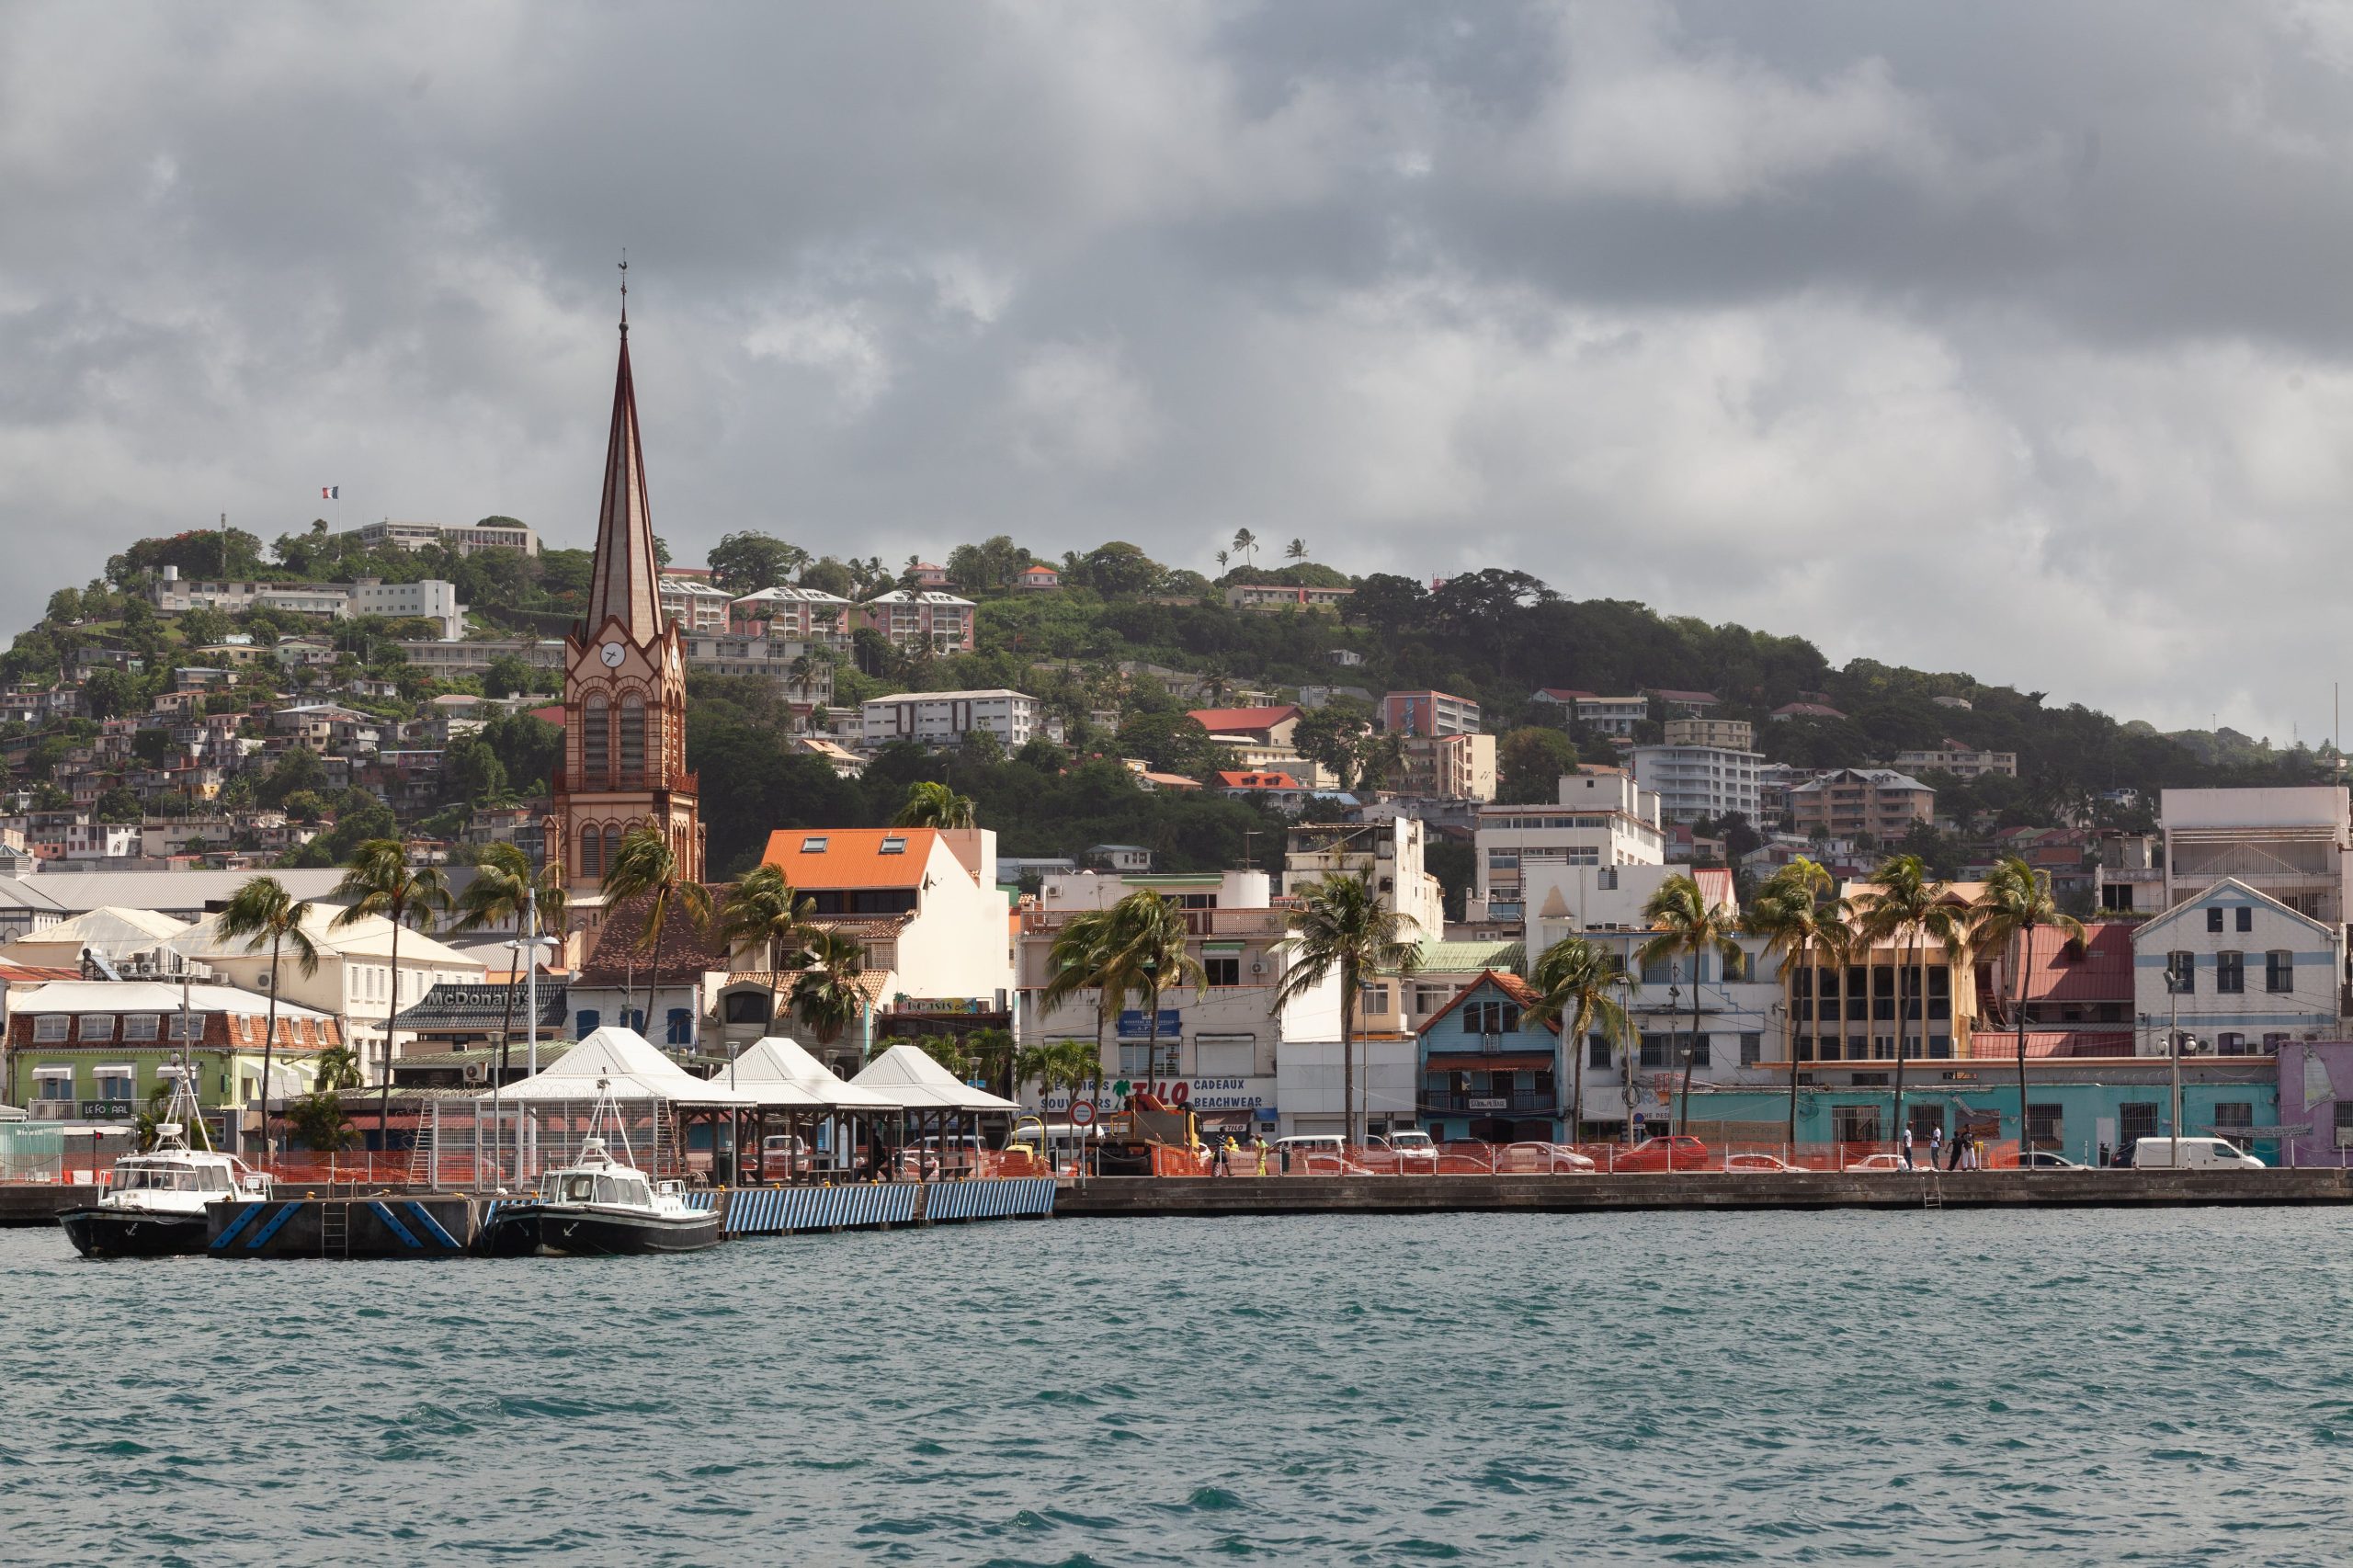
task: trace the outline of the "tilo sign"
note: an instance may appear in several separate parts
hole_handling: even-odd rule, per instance
[[[1274,1106],[1274,1080],[1270,1077],[1197,1077],[1140,1082],[1120,1079],[1102,1085],[1101,1100],[1107,1104],[1123,1104],[1131,1094],[1142,1089],[1156,1094],[1171,1105],[1196,1111],[1257,1109]],[[1065,1091],[1046,1096],[1039,1104],[1043,1111],[1067,1110],[1072,1096]]]

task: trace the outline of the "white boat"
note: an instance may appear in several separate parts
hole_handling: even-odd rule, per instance
[[[608,1093],[600,1096],[577,1162],[544,1173],[534,1199],[498,1203],[485,1222],[477,1244],[482,1251],[496,1256],[625,1256],[697,1251],[717,1244],[722,1238],[719,1212],[688,1206],[681,1182],[654,1179],[624,1159],[617,1160],[597,1130],[609,1115],[628,1155],[626,1137]]]
[[[207,1249],[211,1206],[234,1199],[268,1198],[271,1180],[233,1155],[193,1149],[187,1141],[185,1122],[168,1121],[158,1124],[153,1148],[118,1159],[106,1191],[95,1203],[61,1212],[60,1224],[79,1253],[87,1257],[146,1256],[199,1254]],[[175,1095],[173,1110],[180,1110],[182,1096]],[[191,1097],[185,1109],[197,1111]]]

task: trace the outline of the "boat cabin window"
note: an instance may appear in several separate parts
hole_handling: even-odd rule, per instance
[[[561,1197],[567,1201],[582,1202],[592,1201],[594,1198],[595,1178],[586,1175],[572,1175],[563,1178]]]

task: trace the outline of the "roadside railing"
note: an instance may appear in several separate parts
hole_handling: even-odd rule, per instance
[[[1908,1167],[1897,1143],[1856,1140],[1827,1143],[1698,1141],[1693,1143],[1634,1145],[1620,1142],[1554,1143],[1532,1140],[1505,1143],[1454,1142],[1435,1145],[1303,1145],[1252,1144],[1227,1151],[1222,1174],[1214,1147],[1151,1146],[1151,1175],[1157,1176],[1459,1176],[1695,1173],[1733,1174],[1925,1174],[1932,1168],[1927,1146],[1915,1143]],[[2016,1169],[2018,1162],[2014,1141],[1969,1148],[1955,1165],[1949,1146],[1939,1151],[1933,1169]]]

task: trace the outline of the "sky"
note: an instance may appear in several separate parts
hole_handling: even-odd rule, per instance
[[[871,4],[6,6],[0,19],[0,625],[20,627],[134,538],[230,522],[267,538],[330,519],[523,517],[559,546],[589,543],[611,386],[619,256],[628,250],[634,362],[655,524],[683,562],[739,528],[892,562],[1002,531],[1048,557],[1119,538],[1200,571],[1241,527],[1354,573],[1524,569],[1563,591],[1810,637],[1829,655],[1959,670],[2171,727],[2222,722],[2281,742],[2326,734],[2353,546],[2353,7],[2323,0],[1441,4],[1435,0]]]

